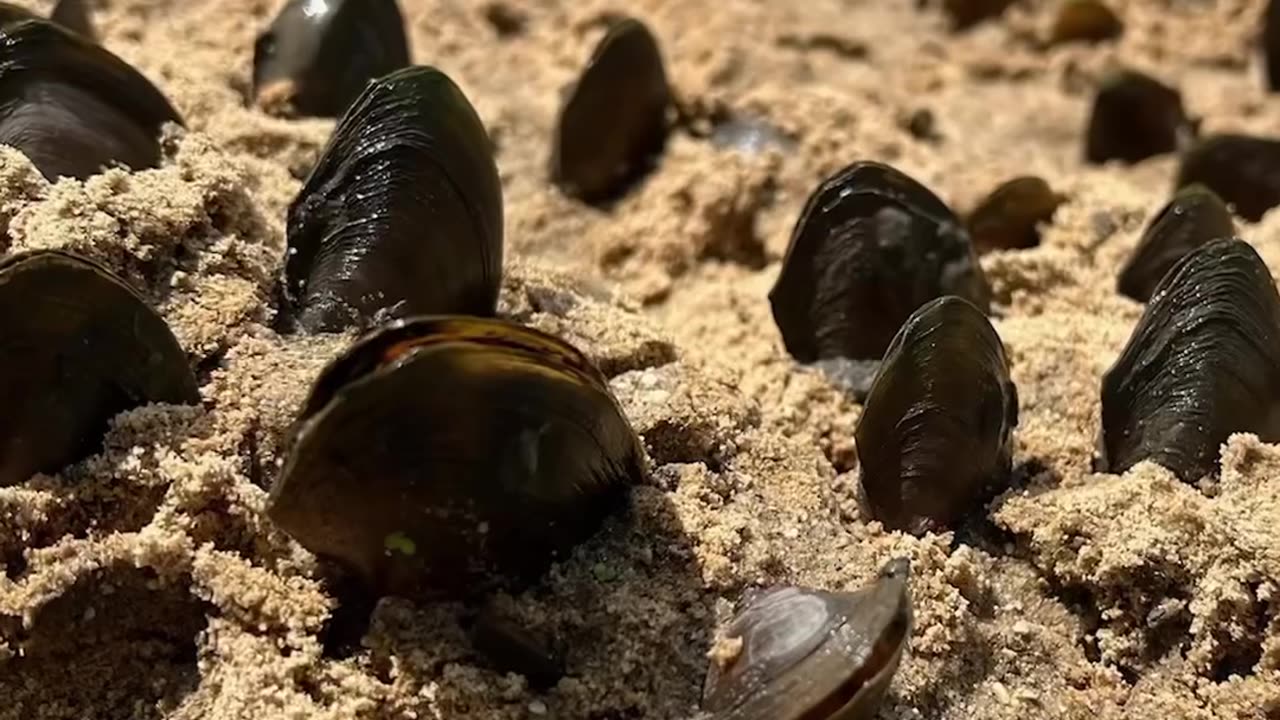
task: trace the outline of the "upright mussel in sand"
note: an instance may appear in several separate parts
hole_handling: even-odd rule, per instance
[[[999,250],[1031,248],[1040,245],[1039,226],[1049,223],[1064,197],[1053,191],[1046,181],[1036,176],[1019,176],[1003,183],[977,204],[967,218],[967,227],[974,246],[980,252]]]
[[[552,182],[568,195],[589,203],[603,202],[617,196],[626,186],[649,168],[663,148],[668,131],[667,112],[672,101],[662,57],[655,37],[642,22],[628,17],[614,24],[596,48],[585,70],[570,91],[560,113],[552,144],[550,174]]]
[[[291,315],[303,330],[317,332],[367,326],[388,318],[424,314],[492,315],[496,307],[503,257],[503,209],[500,183],[485,128],[463,93],[446,75],[431,67],[404,68],[369,84],[339,123],[320,160],[289,209],[287,229],[288,255],[285,266],[285,293]]]
[[[984,21],[996,18],[1003,14],[1006,9],[1014,4],[1015,0],[942,0],[942,7],[949,19],[954,30],[965,30]]]
[[[1235,237],[1212,241],[1180,259],[1160,283],[1122,353],[1102,380],[1102,464],[1110,472],[1121,473],[1143,460],[1155,461],[1189,483],[1214,472],[1220,447],[1233,432],[1252,432],[1268,443],[1280,440],[1280,299],[1268,268],[1250,245]]]
[[[51,11],[50,20],[55,23],[91,39],[95,33],[90,11],[86,0],[58,0]]]
[[[1196,124],[1186,116],[1180,92],[1147,75],[1131,70],[1116,70],[1103,79],[1094,100],[1086,134],[1085,160],[1098,165],[1114,159],[1131,164],[1154,156],[1173,152],[1188,144],[1196,133]]]
[[[160,159],[159,133],[163,123],[182,121],[164,96],[131,66],[90,40],[44,20],[32,19],[9,23],[0,28],[0,144],[12,145],[27,155],[41,172],[51,180],[63,175],[83,179],[116,162],[134,169],[155,167]]]
[[[1209,136],[1196,143],[1185,152],[1182,158],[1176,183],[1179,188],[1198,183],[1208,187],[1230,206],[1242,218],[1250,222],[1258,222],[1268,210],[1280,204],[1280,140],[1230,134]]]
[[[1100,0],[1064,0],[1059,8],[1050,31],[1050,42],[1054,44],[1072,42],[1099,42],[1119,37],[1123,32],[1124,26],[1120,19],[1110,7]]]
[[[342,114],[371,80],[408,66],[410,59],[403,19],[395,0],[288,0],[269,28],[255,42],[252,92],[255,103],[270,112],[332,117]]]
[[[949,527],[1008,482],[1011,467],[1012,431],[1018,422],[1018,396],[1010,375],[1004,346],[984,314],[965,300],[945,296],[920,307],[902,327],[885,356],[855,431],[862,489],[873,517],[889,528],[918,533]]]
[[[498,319],[433,316],[397,321],[365,337],[323,371],[314,386],[294,430],[281,475],[270,493],[268,515],[309,550],[344,564],[376,592],[426,598],[461,597],[530,580],[599,527],[605,515],[625,501],[627,487],[643,474],[641,446],[599,371],[576,349],[554,337]]]
[[[1280,0],[1268,0],[1263,20],[1263,27],[1261,37],[1268,88],[1273,91],[1280,90]]]
[[[1202,185],[1194,184],[1181,189],[1149,224],[1133,253],[1120,272],[1117,288],[1120,293],[1140,302],[1149,300],[1159,282],[1173,265],[1183,256],[1210,241],[1234,236],[1234,225],[1230,211],[1217,195]]]
[[[191,404],[199,402],[196,380],[181,348],[165,322],[124,281],[92,261],[59,251],[39,251],[11,256],[0,262],[0,411],[0,487],[23,482],[36,472],[53,472],[96,451],[113,415],[152,402]]]
[[[895,168],[875,162],[855,162],[825,180],[811,195],[794,228],[779,277],[769,295],[773,315],[789,354],[804,363],[834,359],[878,362],[899,327],[917,307],[947,293],[964,297],[985,311],[991,294],[968,236],[953,212],[933,193]]]
[[[714,720],[872,720],[896,671],[912,630],[912,612],[908,581],[910,567],[907,558],[897,558],[886,564],[873,584],[854,592],[832,592],[792,587],[773,588],[758,596],[734,619],[715,649],[704,687],[703,709],[711,713]]]

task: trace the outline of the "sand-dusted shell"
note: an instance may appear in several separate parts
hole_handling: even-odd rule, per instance
[[[1180,259],[1159,284],[1121,355],[1102,379],[1102,464],[1110,472],[1121,473],[1145,459],[1161,464],[1186,482],[1193,482],[1215,471],[1220,447],[1233,432],[1253,432],[1266,442],[1280,441],[1280,297],[1267,267],[1250,244],[1235,237],[1212,241]]]
[[[96,34],[87,0],[58,0],[51,11],[50,20],[59,25],[82,35],[87,38],[93,38]]]
[[[369,84],[339,123],[320,160],[288,210],[285,294],[298,326],[311,333],[374,325],[385,319],[422,314],[492,315],[496,306],[503,259],[503,205],[501,187],[485,128],[464,94],[445,74],[432,67],[404,68]]]
[[[769,295],[773,315],[789,353],[802,363],[828,358],[880,359],[900,326],[918,306],[947,293],[964,297],[985,311],[991,294],[967,234],[953,212],[930,190],[891,166],[873,162],[855,162],[826,179],[809,198],[794,228],[779,277]]]
[[[0,143],[15,146],[50,180],[63,176],[83,179],[116,162],[137,170],[156,166],[160,159],[159,133],[164,122],[182,123],[180,117],[161,93],[149,81],[122,60],[89,39],[42,19],[16,20],[0,27]]]
[[[1174,152],[1188,144],[1195,135],[1196,125],[1186,115],[1179,91],[1145,74],[1131,70],[1116,70],[1102,80],[1093,104],[1086,137],[1085,158],[1088,162],[1098,164],[1116,160],[1131,164],[1158,155]]]
[[[983,21],[996,18],[1003,14],[1006,9],[1014,4],[1015,0],[942,0],[942,7],[949,19],[953,29],[958,30],[967,29]]]
[[[638,440],[611,393],[604,377],[580,352],[558,338],[498,319],[437,316],[397,321],[364,337],[320,374],[294,429],[281,475],[270,492],[268,516],[315,554],[340,561],[376,592],[414,597],[461,597],[531,580],[598,528],[605,517],[625,501],[628,487],[643,476],[643,454]]]
[[[1183,256],[1210,241],[1234,236],[1235,229],[1230,211],[1218,196],[1203,185],[1193,184],[1178,191],[1170,202],[1164,206],[1149,224],[1133,253],[1120,272],[1117,288],[1120,293],[1140,302],[1149,300],[1160,280]]]
[[[1122,21],[1108,5],[1100,0],[1064,0],[1059,8],[1050,32],[1050,42],[1055,44],[1070,42],[1098,42],[1117,38],[1123,33],[1124,27]]]
[[[1250,222],[1258,222],[1268,210],[1280,204],[1280,140],[1232,134],[1223,134],[1207,137],[1196,143],[1183,154],[1175,187],[1181,188],[1196,182],[1212,190],[1242,218]]]
[[[269,28],[255,42],[252,93],[256,104],[272,113],[335,117],[343,113],[365,88],[368,82],[410,65],[410,55],[403,19],[395,0],[288,0]]]
[[[120,412],[155,402],[190,405],[200,402],[196,381],[183,350],[166,324],[133,289],[107,269],[86,259],[58,251],[39,251],[11,256],[0,262],[0,408],[0,487],[21,483],[37,472],[52,473],[97,451],[111,418]]]
[[[896,335],[875,380],[855,432],[862,489],[873,518],[888,527],[918,533],[951,527],[1008,484],[1011,467],[1012,432],[1018,423],[1018,400],[1002,342],[984,314],[970,303],[957,297],[943,297],[928,303],[915,312]]]
[[[897,558],[886,564],[872,584],[855,592],[835,592],[793,587],[773,588],[759,595],[731,622],[712,660],[704,686],[703,710],[712,713],[713,720],[872,720],[895,673],[912,631],[912,611],[908,580],[910,568],[907,558]]]
[[[552,144],[550,174],[552,182],[568,195],[589,203],[603,202],[616,197],[633,181],[649,169],[664,147],[668,131],[667,113],[671,102],[671,94],[657,40],[643,22],[632,18],[625,18],[615,23],[597,46],[581,76],[568,94],[560,113]]]
[[[1002,183],[974,207],[967,220],[969,233],[977,252],[1011,249],[1024,249],[1038,246],[1040,241],[1039,226],[1050,223],[1057,208],[1065,198],[1054,192],[1046,181],[1037,176],[1021,176]]]

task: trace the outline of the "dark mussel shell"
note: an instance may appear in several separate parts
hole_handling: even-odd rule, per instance
[[[1271,91],[1280,90],[1280,0],[1269,0],[1263,20],[1262,41],[1268,87]]]
[[[87,38],[95,37],[95,32],[87,0],[58,0],[51,11],[50,20],[59,25],[82,35]]]
[[[596,203],[612,199],[649,168],[664,146],[668,131],[667,115],[671,97],[661,54],[655,37],[641,21],[627,18],[615,23],[596,48],[588,64],[562,107],[554,137],[550,169],[551,181],[568,195],[589,203]]]
[[[1158,155],[1174,152],[1189,142],[1196,132],[1196,125],[1185,115],[1180,92],[1144,74],[1130,70],[1119,70],[1103,79],[1093,104],[1086,136],[1085,160],[1098,165],[1115,159],[1130,164]]]
[[[1194,482],[1215,471],[1220,447],[1233,432],[1253,432],[1266,442],[1280,441],[1280,297],[1267,267],[1251,245],[1235,237],[1212,241],[1180,259],[1160,283],[1122,353],[1102,380],[1102,466],[1118,475],[1145,459],[1162,465],[1186,482]]]
[[[1039,225],[1051,222],[1053,215],[1064,198],[1053,191],[1044,179],[1033,176],[1021,176],[1001,184],[977,205],[968,217],[967,226],[974,245],[978,252],[1011,249],[1024,249],[1038,246],[1040,241]]]
[[[985,311],[989,304],[990,291],[968,237],[954,213],[927,188],[890,166],[873,162],[855,162],[825,180],[808,200],[793,231],[779,277],[769,295],[773,315],[789,353],[802,363],[828,358],[880,359],[900,325],[923,303],[948,293],[964,297]]]
[[[920,307],[902,327],[885,356],[855,431],[863,491],[873,517],[889,528],[918,533],[946,528],[959,520],[976,505],[1000,491],[1011,473],[1012,430],[1018,424],[1018,399],[1001,340],[983,313],[963,299],[945,296]]]
[[[1242,135],[1225,134],[1203,138],[1183,154],[1176,183],[1179,188],[1195,183],[1201,184],[1212,190],[1242,218],[1250,222],[1258,222],[1268,210],[1280,204],[1280,141]]]
[[[40,16],[25,8],[8,2],[0,2],[0,28],[21,20],[40,19]]]
[[[791,587],[774,588],[755,598],[730,624],[725,637],[740,646],[734,651],[714,656],[704,686],[703,708],[717,720],[872,720],[896,670],[912,630],[912,610],[908,583],[909,561],[900,557],[887,563],[874,583],[856,592],[832,592]]]
[[[1235,230],[1230,211],[1219,197],[1206,187],[1196,184],[1181,189],[1149,224],[1133,254],[1122,269],[1118,279],[1117,288],[1120,293],[1140,302],[1149,300],[1161,279],[1183,256],[1210,241],[1234,236]]]
[[[1050,33],[1051,43],[1082,42],[1098,42],[1118,38],[1123,32],[1124,26],[1120,19],[1111,8],[1099,0],[1065,0],[1059,8]]]
[[[371,80],[408,66],[410,62],[409,49],[402,16],[395,0],[288,0],[267,31],[258,37],[254,48],[253,95],[255,103],[264,108],[313,116],[334,117],[344,112]]]
[[[0,487],[21,483],[37,472],[52,473],[97,451],[110,421],[117,413],[151,403],[198,404],[197,383],[183,350],[164,321],[125,282],[94,262],[58,251],[39,251],[11,256],[0,262],[0,386]]]
[[[397,321],[363,338],[321,373],[294,430],[283,469],[270,495],[267,512],[276,523],[314,553],[341,561],[376,592],[414,597],[463,597],[532,580],[598,528],[606,515],[624,502],[629,485],[643,477],[643,451],[602,375],[579,351],[553,336],[497,319],[439,316]]]
[[[958,30],[964,30],[986,20],[998,17],[1009,7],[1014,4],[1015,0],[943,0],[942,5],[944,11],[950,19],[953,29]]]
[[[181,119],[163,95],[149,81],[123,61],[94,42],[45,20],[20,20],[0,28],[0,143],[19,148],[50,181],[62,176],[83,179],[116,162],[134,169],[155,167],[160,161],[159,131],[165,122],[181,123]]]
[[[445,74],[432,67],[405,68],[369,84],[339,123],[320,160],[288,211],[285,295],[297,323],[311,333],[371,325],[386,318],[425,314],[493,315],[496,307],[503,261],[503,205],[500,181],[484,126],[464,94]]]

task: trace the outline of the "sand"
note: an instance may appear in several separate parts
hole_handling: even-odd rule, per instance
[[[1222,474],[1194,487],[1147,463],[1121,476],[1093,473],[1100,377],[1121,349],[1142,308],[1114,292],[1115,276],[1149,216],[1167,199],[1177,160],[1162,156],[1132,167],[1085,167],[1082,136],[1092,88],[1104,70],[1121,62],[1176,84],[1206,129],[1280,134],[1280,97],[1265,93],[1255,46],[1260,0],[1113,0],[1126,34],[1110,44],[1043,47],[1054,2],[1030,0],[966,34],[952,34],[938,9],[898,0],[733,1],[403,0],[415,61],[439,65],[468,93],[496,140],[506,202],[507,258],[502,314],[563,335],[599,363],[648,450],[653,475],[632,493],[630,508],[524,594],[496,598],[497,607],[563,652],[568,676],[545,692],[490,667],[469,645],[459,606],[384,598],[355,648],[327,651],[322,640],[338,600],[315,558],[270,524],[263,509],[288,427],[317,372],[351,337],[285,338],[272,331],[272,285],[282,266],[285,210],[326,140],[332,121],[276,119],[244,107],[255,34],[277,10],[276,0],[94,0],[104,44],[141,69],[171,97],[189,127],[167,131],[162,168],[47,184],[19,152],[0,150],[0,252],[64,246],[101,260],[145,292],[171,325],[199,373],[201,407],[145,407],[116,418],[101,455],[0,493],[0,718],[335,718],[695,718],[708,651],[744,591],[781,582],[836,590],[862,587],[889,557],[910,556],[916,628],[880,714],[881,719],[1280,719],[1280,449],[1239,434],[1222,449]],[[983,257],[997,300],[993,321],[1008,348],[1021,399],[1013,488],[993,501],[962,535],[903,536],[862,518],[856,500],[855,404],[819,373],[797,366],[785,353],[765,300],[800,206],[822,176],[858,158],[892,162],[963,210],[1005,178],[1035,172],[1067,197],[1038,248]],[[659,169],[607,213],[565,199],[545,181],[558,96],[591,50],[610,11],[642,17],[660,38],[680,104],[699,126],[723,111],[766,118],[791,139],[761,152],[736,152],[684,131],[672,139]],[[1280,273],[1280,212],[1239,230]],[[920,140],[907,130],[929,113],[933,134]]]

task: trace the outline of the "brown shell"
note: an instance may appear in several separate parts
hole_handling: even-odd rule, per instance
[[[1121,70],[1112,73],[1103,79],[1093,103],[1086,136],[1085,158],[1089,163],[1099,164],[1114,160],[1130,164],[1155,156],[1174,152],[1189,143],[1196,133],[1196,125],[1186,115],[1179,91],[1147,75],[1131,70]]]
[[[1002,183],[974,208],[967,219],[967,226],[975,248],[981,253],[997,250],[1024,249],[1038,246],[1040,241],[1039,227],[1052,221],[1053,215],[1065,198],[1053,191],[1044,179],[1033,176],[1021,176]]]
[[[1060,6],[1050,33],[1050,43],[1081,42],[1097,42],[1119,38],[1123,33],[1124,27],[1122,21],[1111,8],[1100,0],[1064,0]]]

